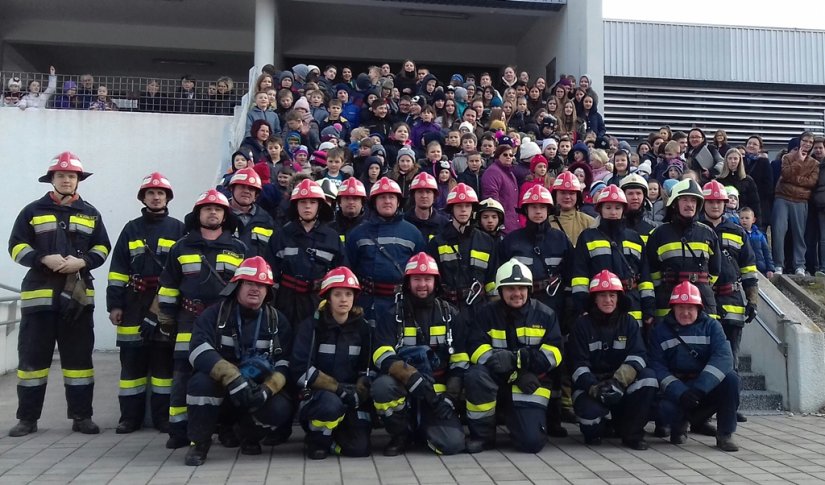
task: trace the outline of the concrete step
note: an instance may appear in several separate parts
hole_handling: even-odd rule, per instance
[[[747,373],[752,372],[752,359],[750,355],[740,355],[738,358],[739,363],[738,370],[741,373]]]
[[[740,404],[739,409],[744,412],[751,411],[777,411],[782,409],[782,396],[778,393],[770,391],[748,390],[743,390],[740,394]]]
[[[742,385],[742,390],[766,390],[765,377],[764,375],[751,372],[743,372],[740,370],[739,374]]]

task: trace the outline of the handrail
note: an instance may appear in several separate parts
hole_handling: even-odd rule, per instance
[[[779,315],[784,318],[785,316],[784,312],[780,309],[778,307],[767,295],[762,289],[759,289],[759,296],[763,298],[767,304],[771,307],[771,309]]]
[[[14,287],[1,283],[0,284],[0,289],[2,289],[17,293],[21,293],[21,289],[19,288]]]

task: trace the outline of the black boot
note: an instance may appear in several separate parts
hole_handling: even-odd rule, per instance
[[[679,445],[687,443],[687,422],[682,425],[671,428],[670,441],[671,443]]]
[[[8,435],[11,437],[21,437],[32,433],[37,432],[37,421],[19,420],[17,424],[9,431]]]
[[[188,438],[184,436],[174,436],[170,435],[166,442],[165,447],[168,449],[177,449],[182,448],[187,446],[191,443]]]
[[[665,438],[669,436],[670,434],[670,427],[669,427],[665,425],[659,425],[657,424],[654,429],[653,434],[655,437],[660,438]]]
[[[465,451],[471,454],[478,453],[482,451],[491,449],[495,448],[495,441],[484,441],[486,440],[468,438],[465,443]]]
[[[286,425],[279,427],[272,431],[268,432],[263,439],[262,444],[266,446],[276,446],[281,444],[287,442],[293,431],[291,423],[286,424]]]
[[[262,448],[259,441],[251,440],[243,440],[240,444],[240,450],[241,454],[246,455],[262,455]]]
[[[72,431],[79,432],[83,434],[96,434],[100,433],[99,427],[93,422],[91,418],[83,418],[81,419],[74,419],[72,427]]]
[[[385,447],[383,451],[384,456],[397,456],[403,454],[406,450],[410,443],[410,436],[406,433],[402,433],[400,434],[391,435],[391,438],[389,442]]]
[[[740,450],[738,446],[733,439],[732,435],[728,434],[729,435],[720,435],[716,437],[717,447],[724,451],[729,452],[735,452]]]
[[[748,421],[748,418],[741,413],[737,411],[736,415],[736,419],[738,423],[743,423]]]
[[[550,399],[547,411],[547,434],[551,437],[563,438],[568,436],[568,432],[561,423],[562,423],[562,408],[560,399]]]
[[[329,455],[329,449],[325,447],[319,445],[310,441],[305,441],[304,450],[306,457],[312,460],[321,460],[326,459]]]
[[[185,464],[188,466],[199,466],[204,464],[206,460],[208,452],[211,446],[211,440],[191,444],[185,457]]]
[[[690,427],[690,432],[701,435],[715,437],[717,434],[717,430],[715,426],[711,425],[708,421],[705,421],[700,423],[692,423]]]
[[[136,423],[128,420],[124,420],[118,423],[116,430],[116,434],[129,434],[134,432],[139,429],[140,426]]]
[[[642,437],[637,439],[622,439],[622,444],[625,446],[635,450],[647,450],[649,447],[648,443]]]
[[[224,425],[220,425],[218,429],[218,438],[221,445],[227,448],[236,448],[240,445],[240,441],[235,431],[232,426]]]

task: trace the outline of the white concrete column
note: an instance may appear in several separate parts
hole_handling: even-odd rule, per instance
[[[558,68],[559,73],[572,74],[578,77],[583,74],[589,75],[597,92],[602,93],[604,89],[604,41],[602,7],[602,0],[577,0],[569,1],[563,10],[566,36],[563,45],[564,52],[559,56]]]
[[[279,44],[276,32],[280,29],[276,0],[256,0],[255,7],[254,50],[254,60],[255,66],[259,69],[266,64],[276,64],[276,44]]]

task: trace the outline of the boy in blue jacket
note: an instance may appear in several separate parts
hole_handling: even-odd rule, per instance
[[[756,218],[753,210],[749,207],[745,207],[740,210],[739,216],[740,218],[740,224],[745,230],[748,235],[756,257],[756,265],[759,272],[769,278],[773,276],[775,269],[774,263],[772,257],[772,253],[765,234],[760,230],[756,224]]]

